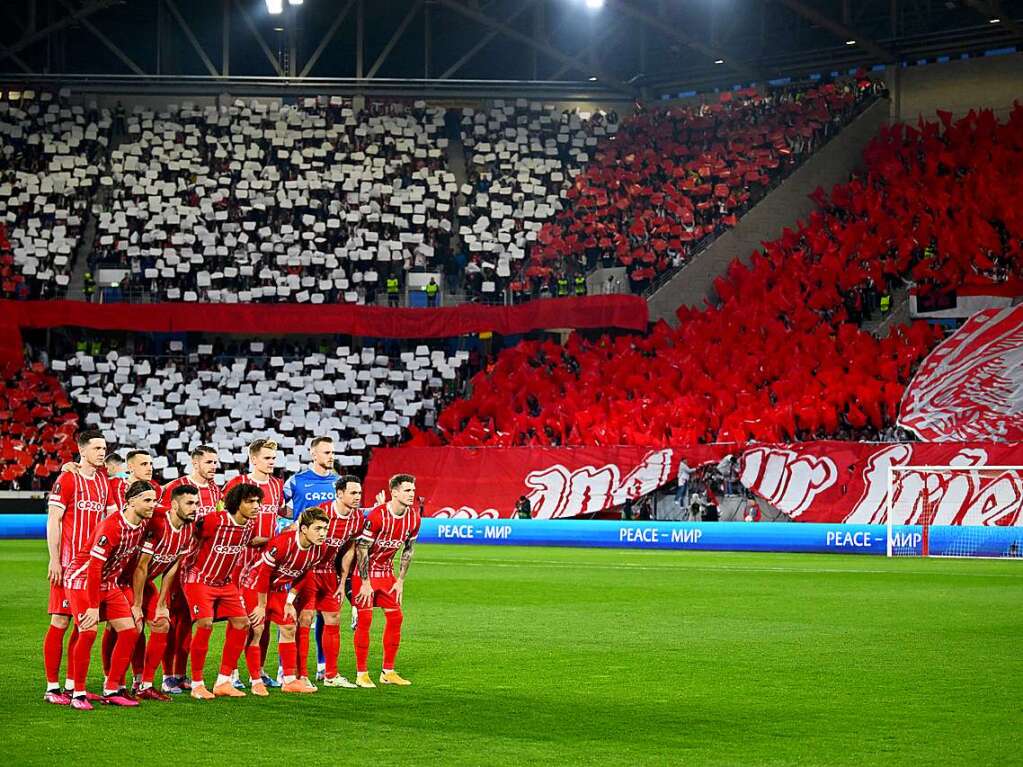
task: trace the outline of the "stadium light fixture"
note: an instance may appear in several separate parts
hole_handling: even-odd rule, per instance
[[[990,24],[996,24],[1001,22],[1001,19],[996,17],[997,18],[990,18],[989,21]]]
[[[604,0],[585,0],[586,7],[592,11],[596,11],[602,9],[605,3]]]
[[[595,82],[598,80],[597,76],[591,76],[588,78],[590,82]]]
[[[288,4],[291,6],[299,6],[303,4],[303,0],[288,0]]]
[[[280,15],[283,11],[283,4],[284,0],[265,0],[268,13],[271,15]]]
[[[719,65],[724,64],[724,60],[722,59],[718,59],[714,61],[714,64]]]
[[[856,40],[852,39],[848,39],[845,43],[847,46],[851,46],[856,44]]]

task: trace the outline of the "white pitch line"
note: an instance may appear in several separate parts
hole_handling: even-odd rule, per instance
[[[487,567],[516,567],[522,565],[537,565],[570,569],[646,570],[655,571],[667,570],[712,572],[727,571],[740,573],[749,572],[768,572],[791,573],[892,575],[950,575],[976,577],[1023,579],[1023,574],[963,572],[918,570],[882,570],[827,568],[803,568],[789,567],[721,565],[717,566],[676,566],[669,564],[656,566],[643,564],[575,562],[553,560],[501,559],[473,559],[431,560],[417,556],[416,561],[421,565],[457,566],[461,565]]]

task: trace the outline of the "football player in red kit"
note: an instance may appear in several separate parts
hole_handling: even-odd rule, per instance
[[[172,621],[164,656],[162,691],[166,693],[179,694],[191,689],[191,681],[187,674],[187,661],[189,654],[192,629],[191,620],[179,578],[173,586],[169,601],[176,620]],[[222,489],[216,484],[215,477],[220,465],[216,449],[209,445],[198,445],[190,451],[190,472],[165,485],[160,506],[164,509],[169,509],[174,489],[181,486],[195,487],[199,494],[195,516],[196,520],[217,510],[222,497]]]
[[[90,547],[79,551],[65,570],[64,584],[79,634],[75,644],[73,707],[80,710],[93,709],[86,695],[86,684],[92,647],[95,641],[98,622],[106,621],[118,634],[112,655],[110,668],[104,682],[102,702],[122,706],[137,706],[138,702],[124,690],[124,677],[134,649],[138,634],[130,600],[130,589],[121,585],[122,572],[135,560],[141,547],[146,520],[152,517],[157,501],[156,493],[148,482],[131,483],[126,491],[124,509],[106,518],[96,529]]]
[[[329,687],[352,687],[356,686],[339,674],[340,632],[340,612],[344,595],[344,587],[354,559],[354,542],[361,533],[364,521],[360,509],[362,486],[357,476],[341,476],[335,484],[335,500],[323,503],[318,507],[327,513],[329,524],[326,539],[317,562],[297,586],[296,606],[299,612],[299,624],[297,641],[299,678],[308,681],[307,668],[310,629],[318,610],[325,619],[322,644],[326,669],[324,684]]]
[[[153,464],[152,457],[147,450],[131,450],[126,455],[125,464],[129,473],[126,478],[117,477],[109,478],[111,499],[118,509],[123,506],[126,488],[136,481],[144,481],[150,483],[157,494],[157,498],[160,498],[162,491],[160,484],[153,479]]]
[[[195,516],[197,520],[206,514],[216,511],[222,496],[221,488],[217,485],[214,478],[219,468],[219,461],[216,449],[208,445],[199,445],[190,452],[191,469],[189,473],[173,480],[164,486],[161,505],[165,509],[171,506],[171,494],[175,488],[183,485],[197,488],[199,495]]]
[[[205,515],[195,523],[196,548],[186,558],[181,570],[183,589],[196,630],[191,642],[192,697],[201,701],[219,697],[242,697],[246,694],[233,687],[230,676],[246,643],[251,622],[244,608],[235,576],[237,561],[250,542],[253,532],[253,521],[258,514],[263,497],[260,487],[239,483],[224,496],[224,510]],[[204,681],[204,667],[215,617],[228,619],[219,675],[212,691],[207,690]]]
[[[297,594],[292,585],[302,578],[319,559],[320,550],[327,536],[328,516],[322,509],[315,507],[303,511],[295,525],[271,539],[258,562],[246,572],[243,582],[243,596],[253,622],[252,636],[246,651],[247,666],[250,673],[252,694],[260,696],[269,695],[262,679],[262,659],[260,651],[260,637],[268,629],[267,622],[275,623],[280,629],[279,650],[283,671],[282,691],[286,693],[313,693],[318,689],[306,679],[297,679],[297,653],[295,644],[297,615],[294,605]]]
[[[155,671],[163,659],[168,636],[174,623],[181,620],[190,622],[187,609],[179,609],[172,615],[170,597],[174,590],[181,559],[190,551],[193,541],[192,527],[199,501],[199,489],[189,485],[181,485],[171,490],[171,505],[164,515],[157,515],[148,525],[138,562],[132,575],[133,612],[137,619],[141,616],[145,620],[150,632],[137,697],[141,700],[168,701],[170,697],[152,686]],[[157,588],[154,581],[162,575],[161,586]]]
[[[374,508],[367,517],[356,547],[357,569],[353,577],[352,590],[359,613],[354,638],[357,672],[356,684],[360,687],[376,687],[369,676],[367,668],[373,607],[379,607],[384,611],[383,660],[379,683],[406,686],[412,683],[395,673],[394,664],[400,643],[402,621],[403,585],[413,554],[414,543],[420,527],[420,514],[415,508],[415,477],[407,474],[397,474],[389,480],[390,500]],[[402,551],[398,576],[394,576],[393,561],[399,547]]]
[[[107,447],[103,436],[98,430],[83,430],[77,437],[80,469],[77,473],[60,473],[48,498],[47,541],[49,555],[48,578],[50,585],[49,609],[50,621],[44,643],[44,662],[47,681],[47,689],[44,699],[51,704],[70,705],[74,684],[74,645],[78,630],[73,630],[68,648],[67,693],[60,693],[59,673],[63,650],[63,640],[71,621],[72,610],[63,585],[65,571],[73,559],[83,550],[88,552],[96,529],[113,506],[110,502],[107,475],[103,470]]]
[[[257,517],[253,524],[253,537],[246,550],[238,561],[236,577],[239,582],[249,568],[255,565],[268,541],[276,534],[278,519],[287,514],[283,494],[283,480],[273,476],[278,446],[274,440],[257,439],[249,444],[250,474],[235,476],[225,484],[225,492],[242,482],[258,486],[263,491],[263,500]],[[261,650],[264,663],[270,639],[270,632],[263,632]],[[264,672],[260,676],[266,686],[277,687],[279,683]],[[236,669],[232,679],[237,680]],[[241,683],[237,681],[236,686],[241,687]]]

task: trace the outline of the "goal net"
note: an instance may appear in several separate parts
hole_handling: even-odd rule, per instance
[[[1023,558],[1023,466],[891,466],[888,471],[887,500],[887,556]]]

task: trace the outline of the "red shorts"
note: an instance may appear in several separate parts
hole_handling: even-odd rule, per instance
[[[155,620],[157,604],[159,600],[159,590],[152,581],[147,581],[144,589],[142,607],[145,620],[151,622]],[[169,613],[169,620],[173,622],[182,619],[187,620],[189,615],[187,604],[185,604],[183,594],[177,600],[173,590],[166,601]]]
[[[394,594],[390,592],[396,580],[394,574],[385,576],[370,576],[369,580],[373,591],[372,606],[387,610],[400,608]],[[362,584],[361,577],[357,573],[352,576],[352,598],[356,599]],[[357,603],[356,607],[363,607]]]
[[[196,621],[206,618],[218,618],[248,617],[246,613],[238,587],[232,583],[219,586],[214,586],[202,583],[186,583],[182,585],[192,621]]]
[[[339,583],[338,573],[334,572],[307,572],[300,585],[296,605],[297,611],[308,610],[316,610],[323,613],[338,613],[341,608],[341,599],[335,596]]]
[[[294,625],[294,620],[284,617],[284,610],[288,593],[284,591],[268,592],[265,608],[265,620],[279,625]],[[258,592],[254,589],[244,588],[243,597],[246,608],[250,612],[258,606]]]
[[[132,619],[131,602],[130,594],[120,587],[116,587],[100,591],[99,618],[101,622],[123,618]],[[80,621],[89,607],[88,595],[86,589],[66,589],[72,612],[76,622]]]
[[[49,615],[57,615],[72,616],[72,611],[70,601],[63,586],[61,585],[55,585],[51,583],[50,585],[48,611]]]

